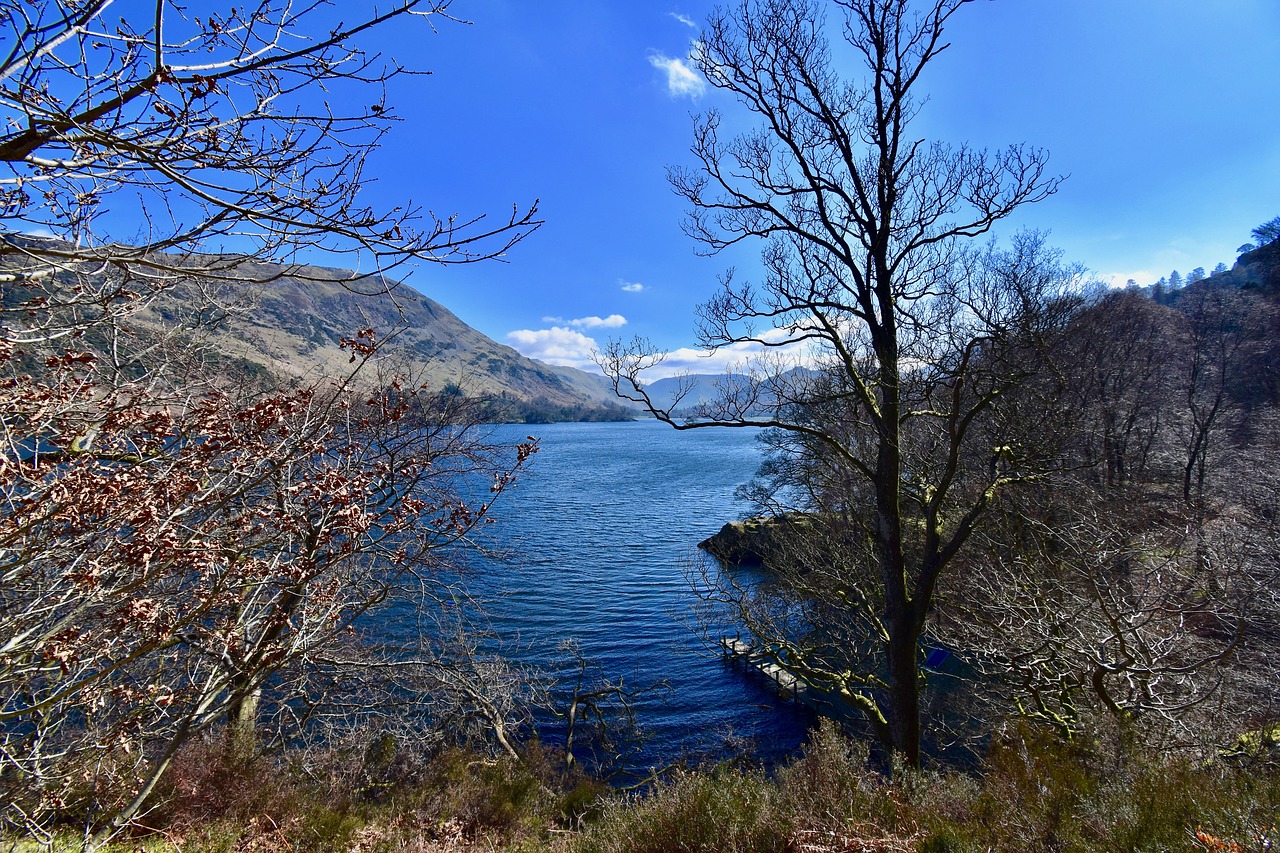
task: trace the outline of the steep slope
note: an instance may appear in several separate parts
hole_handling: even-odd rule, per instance
[[[1276,294],[1280,292],[1280,240],[1276,240],[1241,255],[1230,272],[1239,286],[1256,288],[1264,293]]]
[[[462,321],[445,307],[402,284],[376,278],[353,281],[350,271],[319,267],[290,270],[288,275],[275,265],[244,262],[246,276],[264,284],[219,284],[212,289],[219,302],[233,306],[210,339],[225,357],[283,376],[305,378],[347,370],[350,354],[339,347],[341,339],[354,337],[359,330],[372,327],[387,344],[388,352],[411,363],[418,378],[432,388],[457,387],[470,396],[490,396],[557,410],[618,404],[603,379],[572,368],[553,366],[525,357],[512,348],[496,342]],[[151,304],[142,319],[176,321],[194,299],[192,288],[177,288]],[[208,293],[208,283],[202,283],[202,293]]]

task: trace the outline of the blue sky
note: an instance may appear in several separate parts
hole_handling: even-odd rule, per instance
[[[389,96],[403,120],[373,166],[381,177],[372,200],[398,204],[409,198],[440,213],[494,211],[540,197],[546,225],[510,254],[509,263],[447,268],[420,266],[409,282],[491,337],[545,360],[585,367],[592,342],[639,334],[673,350],[692,344],[693,310],[716,288],[716,275],[731,264],[750,277],[755,248],[716,258],[701,258],[679,228],[682,206],[665,181],[666,166],[690,163],[691,114],[713,107],[734,113],[734,105],[687,70],[687,55],[712,2],[456,0],[452,11],[472,24],[398,28],[379,34],[371,45],[432,76],[399,80]],[[1253,227],[1280,214],[1280,114],[1275,84],[1280,68],[1280,1],[1257,0],[979,0],[962,9],[949,31],[952,47],[934,64],[924,87],[931,98],[915,128],[924,137],[996,147],[1020,141],[1049,149],[1052,170],[1071,175],[1057,196],[1020,214],[1010,225],[1049,229],[1052,241],[1104,279],[1148,284],[1172,271],[1231,264]],[[687,366],[702,373],[721,364],[694,359]]]

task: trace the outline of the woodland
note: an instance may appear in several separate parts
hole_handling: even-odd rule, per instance
[[[342,339],[347,369],[304,380],[236,369],[210,343],[242,307],[234,294],[312,275],[306,253],[349,259],[351,293],[388,296],[388,276],[404,263],[473,264],[501,258],[542,225],[536,200],[500,216],[364,207],[365,163],[395,119],[382,85],[406,70],[360,47],[367,30],[447,19],[449,0],[399,0],[338,23],[325,6],[261,0],[209,14],[155,0],[145,16],[106,19],[108,0],[0,0],[0,205],[0,489],[0,842],[12,849],[818,851],[887,850],[1271,850],[1280,836],[1280,218],[1257,226],[1232,268],[1170,275],[1152,288],[1104,288],[1034,231],[993,237],[1018,208],[1050,199],[1061,181],[1031,145],[986,152],[915,137],[919,73],[946,49],[945,28],[968,0],[744,0],[714,13],[703,28],[697,71],[759,121],[757,129],[728,138],[714,110],[696,121],[691,164],[671,169],[689,237],[709,254],[746,242],[762,251],[757,281],[726,275],[695,318],[702,346],[764,345],[767,351],[689,413],[649,399],[643,375],[665,357],[646,341],[613,342],[598,356],[618,395],[679,430],[757,427],[767,455],[744,493],[758,514],[783,519],[760,581],[708,560],[692,571],[698,628],[711,638],[731,630],[840,707],[790,762],[763,770],[750,754],[657,769],[637,785],[615,784],[608,748],[575,752],[576,744],[609,742],[628,713],[628,691],[583,660],[576,685],[542,686],[485,653],[459,599],[458,560],[537,451],[536,439],[504,447],[489,440],[487,401],[429,383],[395,352],[396,329],[352,328]],[[391,649],[362,643],[356,625],[392,610],[415,613],[418,636]],[[563,747],[545,747],[528,721],[539,702],[568,726]],[[145,223],[128,242],[112,239],[99,214],[109,204]],[[862,64],[851,77],[831,61],[833,32]],[[341,113],[299,109],[321,87]],[[177,296],[161,322],[145,320],[148,307]],[[924,665],[937,648],[950,651],[952,670]]]

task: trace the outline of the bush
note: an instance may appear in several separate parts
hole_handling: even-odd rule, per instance
[[[825,720],[814,730],[802,755],[771,777],[738,764],[675,772],[642,794],[613,795],[601,781],[564,771],[563,758],[532,743],[519,760],[458,747],[430,754],[375,732],[328,749],[295,754],[290,761],[229,761],[219,744],[189,746],[175,761],[147,823],[158,832],[152,839],[133,839],[117,849],[169,850],[174,842],[189,853],[287,849],[326,851],[571,851],[575,853],[782,853],[842,853],[857,850],[965,853],[981,851],[1128,851],[1195,850],[1235,853],[1280,849],[1280,772],[1274,764],[1235,758],[1204,762],[1169,756],[1122,731],[1099,731],[1095,739],[1062,740],[1054,731],[1026,723],[1009,726],[992,737],[984,763],[972,772],[899,773],[892,781],[868,768],[868,749]],[[69,831],[67,849],[79,846]]]
[[[161,804],[148,816],[147,825],[188,851],[303,849],[318,851],[433,849],[432,844],[458,845],[475,838],[514,844],[545,836],[561,815],[576,818],[591,808],[601,789],[586,779],[557,779],[554,759],[533,746],[523,762],[456,747],[429,756],[376,731],[331,747],[294,753],[285,760],[228,761],[217,745],[191,745],[174,763],[156,800]]]
[[[576,850],[586,853],[692,853],[699,851],[726,853],[760,853],[791,850],[791,825],[774,807],[779,791],[759,774],[723,767],[703,772],[681,772],[656,786],[646,797],[621,799],[605,808],[599,823],[577,841]]]
[[[967,853],[971,851],[1084,851],[1212,850],[1227,853],[1275,849],[1280,843],[1274,816],[1280,812],[1280,780],[1275,773],[1172,757],[1114,736],[1097,741],[1061,739],[1055,732],[1025,724],[1011,726],[993,738],[984,764],[974,772],[900,773],[891,781],[867,768],[867,750],[825,722],[815,730],[802,756],[770,778],[731,767],[681,774],[654,788],[647,796],[616,801],[605,807],[601,820],[576,840],[574,849],[583,853],[645,853],[661,851],[734,851],[738,853],[803,850],[824,853],[862,849]]]

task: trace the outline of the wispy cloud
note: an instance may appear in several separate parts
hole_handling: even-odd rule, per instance
[[[598,348],[597,341],[577,330],[554,325],[552,328],[539,330],[515,330],[506,335],[506,341],[523,355],[552,364],[569,366],[587,370],[597,370],[592,356]]]
[[[542,322],[562,326],[570,326],[578,328],[618,328],[627,324],[626,318],[618,314],[612,314],[606,317],[590,316],[568,320],[557,316],[545,316],[541,318]]]
[[[705,79],[682,59],[669,57],[661,53],[650,54],[649,60],[652,66],[666,73],[668,93],[673,97],[686,97],[697,98],[705,93],[707,86]]]
[[[627,318],[619,314],[612,314],[608,316],[581,316],[575,320],[567,320],[559,316],[544,316],[543,323],[552,323],[558,325],[570,325],[582,329],[617,329],[627,324]]]
[[[694,20],[687,16],[673,11],[668,13],[668,15],[680,23],[692,28],[696,28],[697,24]]]
[[[643,291],[646,289],[644,284],[637,282],[626,282],[620,280],[620,289],[625,292],[632,293],[638,293]]]

